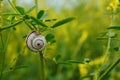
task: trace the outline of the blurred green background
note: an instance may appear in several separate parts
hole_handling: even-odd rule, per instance
[[[76,19],[69,23],[63,25],[47,33],[51,33],[55,35],[56,43],[47,45],[46,49],[44,51],[44,55],[46,59],[46,65],[45,69],[46,73],[46,80],[96,80],[95,77],[96,72],[98,71],[103,61],[104,56],[106,50],[107,40],[97,40],[97,38],[101,33],[108,32],[107,27],[109,27],[111,19],[110,20],[109,8],[107,11],[107,7],[112,3],[115,5],[118,4],[118,0],[38,0],[39,8],[39,10],[45,10],[46,18],[47,19],[51,19],[55,18],[59,20],[69,17],[76,17],[74,18]],[[4,45],[8,44],[7,48],[5,51],[5,64],[3,69],[4,71],[3,76],[3,80],[39,80],[40,78],[40,73],[39,69],[40,67],[39,58],[39,54],[32,52],[28,49],[27,48],[25,42],[25,38],[22,37],[26,35],[30,32],[30,31],[28,27],[23,23],[16,27],[16,30],[9,29],[1,32],[2,33]],[[34,0],[10,0],[13,1],[16,5],[24,7],[26,11],[30,9],[34,4]],[[118,65],[105,80],[120,80],[120,65]],[[14,13],[14,11],[8,3],[7,0],[3,0],[1,3],[2,5],[1,9],[2,13]],[[63,62],[68,60],[72,60],[83,61],[83,63],[85,59],[89,59],[92,60],[88,63],[82,64],[75,64],[77,63],[69,64],[56,64],[54,61],[56,58],[58,62]],[[2,44],[0,39],[0,68],[2,71],[2,67],[3,58],[4,54],[2,54]],[[10,16],[6,15],[2,15],[3,20],[2,21],[2,26],[10,24],[9,22],[4,19],[10,19]],[[114,56],[113,61],[114,62],[119,56],[119,51],[115,52],[114,50],[111,55]],[[120,17],[118,14],[116,18],[114,21],[114,25],[120,25],[119,21],[120,21],[119,17]],[[113,47],[119,46],[119,42],[115,41],[113,41]],[[35,16],[36,14],[34,9],[29,15]],[[48,23],[46,22],[47,25],[53,24],[54,22],[55,21]],[[8,37],[9,35],[9,39],[7,39]]]

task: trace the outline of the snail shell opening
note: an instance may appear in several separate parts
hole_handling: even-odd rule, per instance
[[[33,31],[29,34],[28,35],[26,39],[26,42],[27,46],[30,50],[38,52],[39,51],[40,51],[44,49],[46,45],[46,41],[45,37],[41,35],[36,31]]]

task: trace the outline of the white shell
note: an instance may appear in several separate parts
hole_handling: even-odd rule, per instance
[[[26,39],[26,43],[29,49],[33,51],[37,51],[36,52],[40,51],[44,49],[46,45],[46,41],[45,37],[41,35],[37,32],[35,31],[33,31],[29,34],[28,35]]]

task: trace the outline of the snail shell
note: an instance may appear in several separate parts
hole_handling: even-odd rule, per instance
[[[29,33],[26,39],[26,43],[29,49],[33,51],[37,51],[36,52],[40,51],[44,49],[46,45],[46,41],[45,37],[41,35],[36,31],[31,31],[33,32]]]

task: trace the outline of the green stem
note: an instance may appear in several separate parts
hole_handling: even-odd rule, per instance
[[[20,21],[18,21],[12,24],[5,26],[1,27],[0,30],[1,31],[15,26],[23,22],[21,19]]]
[[[35,0],[36,10],[36,16],[38,12],[38,0]]]
[[[1,17],[2,13],[2,8],[1,10],[2,6],[2,1],[0,1],[0,28],[2,25],[2,15]]]
[[[11,6],[16,12],[17,13],[21,14],[15,7],[11,2],[10,0],[8,0],[8,1]]]
[[[2,62],[1,71],[0,76],[0,80],[2,80],[3,70],[4,66],[4,62],[5,54],[2,52],[4,51],[4,46],[3,42],[4,44],[2,34],[0,32],[1,41],[2,45],[2,49],[0,50],[3,50],[1,53],[3,53],[3,59]]]
[[[106,62],[107,64],[107,60],[109,62],[110,57],[110,53],[111,41],[111,36],[110,38],[109,33],[112,31],[110,30],[109,29],[108,38],[109,36],[108,40],[106,52],[104,58],[103,62],[100,68],[101,69],[105,64]],[[109,17],[111,17],[110,26],[114,26],[113,25],[114,18],[113,9],[111,13],[113,14]],[[97,73],[96,78],[96,80],[98,80],[99,75],[100,73],[98,72],[102,71],[100,69]]]
[[[5,66],[5,62],[6,52],[8,44],[10,37],[10,35],[12,30],[11,28],[8,34],[7,39],[4,47],[3,41],[3,37],[1,33],[1,38],[3,49],[3,53],[2,51],[3,54],[2,67],[1,71],[0,80],[2,80],[3,73]]]
[[[39,54],[40,56],[40,80],[45,80],[45,72],[44,67],[45,69],[44,63],[44,59],[42,51],[41,50]]]
[[[108,40],[107,47],[105,55],[102,66],[102,68],[105,62],[106,62],[109,57],[110,53],[109,50],[110,50],[111,38],[109,36]]]
[[[98,80],[100,80],[109,73],[111,72],[109,71],[111,71],[116,67],[114,66],[118,66],[117,65],[120,61],[120,57],[116,62],[109,67],[99,78]]]

